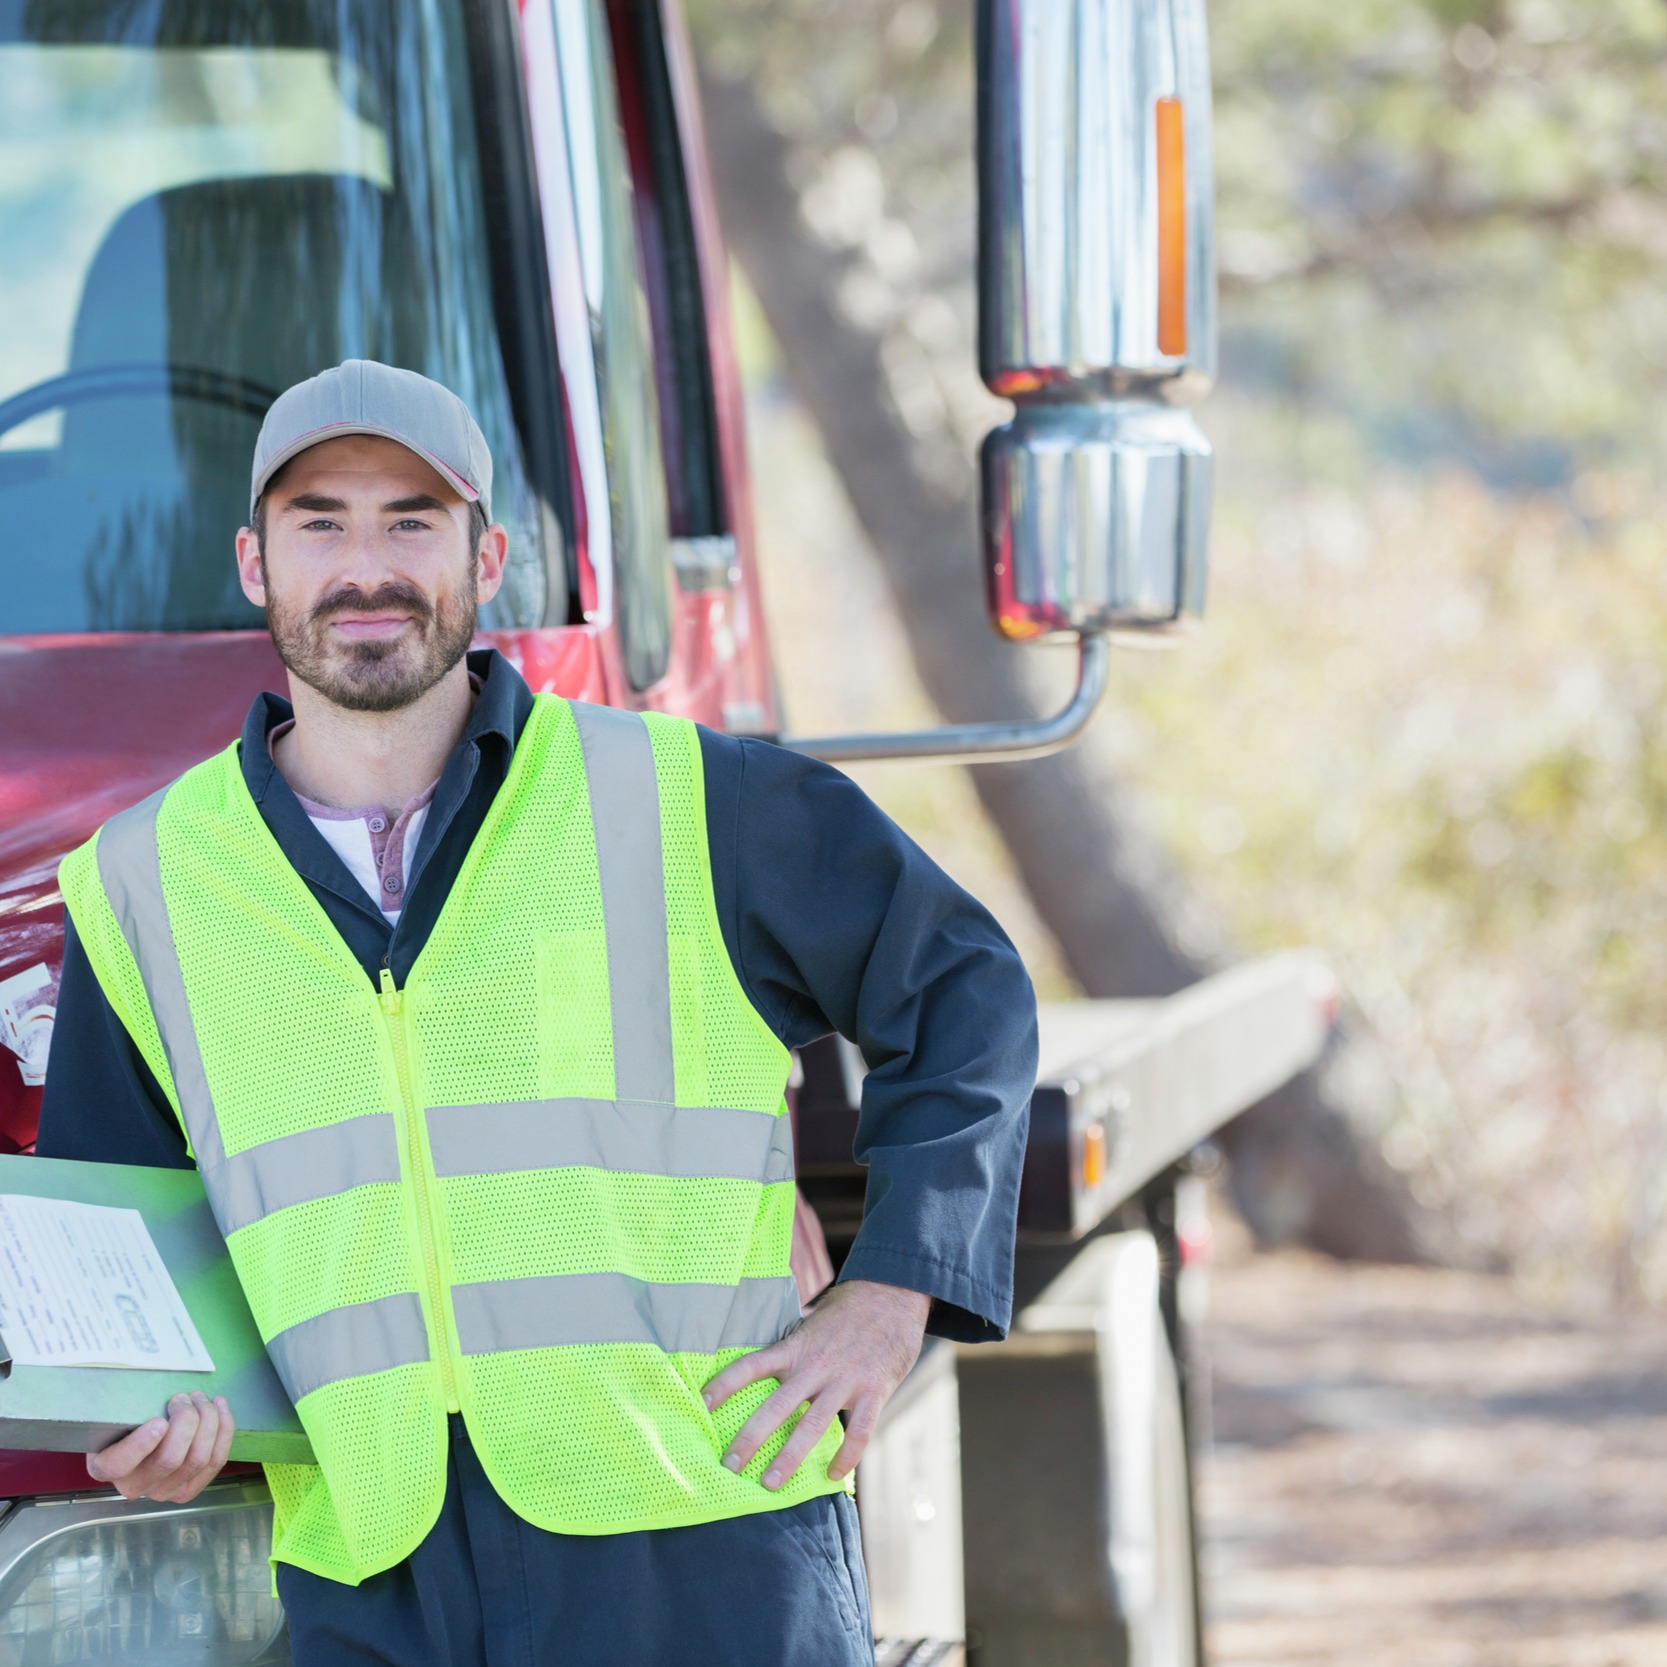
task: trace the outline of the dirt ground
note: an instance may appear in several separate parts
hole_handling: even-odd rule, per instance
[[[1581,1315],[1535,1308],[1503,1281],[1443,1271],[1349,1268],[1294,1254],[1235,1258],[1211,1276],[1207,1329],[1212,1436],[1201,1479],[1211,1667],[1296,1667],[1300,1664],[1406,1664],[1410,1667],[1667,1667],[1667,1318]]]

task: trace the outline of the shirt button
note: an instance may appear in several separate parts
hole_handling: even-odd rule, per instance
[[[399,892],[401,885],[401,880],[398,875],[390,874],[383,878],[383,887],[386,892],[392,893]]]
[[[374,833],[380,833],[386,830],[387,824],[386,820],[383,816],[377,815],[368,819],[368,828]]]

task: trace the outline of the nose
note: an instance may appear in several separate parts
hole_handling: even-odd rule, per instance
[[[338,580],[343,585],[369,592],[377,589],[398,575],[385,534],[375,525],[361,525],[350,530],[340,549]]]

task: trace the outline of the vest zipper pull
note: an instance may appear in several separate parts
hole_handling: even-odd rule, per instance
[[[390,1017],[398,1017],[401,1010],[401,992],[395,987],[391,971],[385,964],[380,971],[380,1004],[385,1014]]]

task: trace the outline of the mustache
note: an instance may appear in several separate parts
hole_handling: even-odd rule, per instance
[[[344,586],[328,593],[313,607],[310,618],[315,622],[321,622],[337,615],[355,613],[371,614],[392,611],[406,611],[419,623],[425,624],[433,620],[433,604],[413,585],[392,580],[370,591]]]

